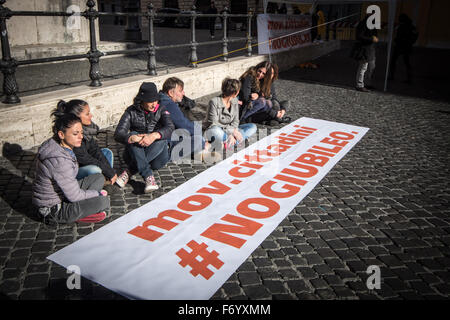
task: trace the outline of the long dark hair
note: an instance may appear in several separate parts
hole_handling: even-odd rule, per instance
[[[81,121],[79,117],[78,118],[75,114],[69,113],[62,113],[58,114],[53,114],[55,118],[53,122],[53,125],[52,130],[54,135],[53,137],[57,142],[61,142],[61,140],[58,135],[58,132],[61,131],[65,133],[67,129],[72,127],[75,123],[81,123]]]
[[[72,114],[78,117],[83,111],[83,109],[89,104],[85,101],[80,99],[74,99],[67,102],[63,101],[65,100],[60,100],[57,105],[57,106],[52,113],[53,116],[61,116],[64,114]]]

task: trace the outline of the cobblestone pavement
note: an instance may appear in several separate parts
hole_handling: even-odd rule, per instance
[[[283,80],[283,73],[278,83],[279,95],[292,101],[294,118],[304,116],[368,127],[369,131],[363,138],[322,180],[262,243],[214,295],[212,299],[448,299],[450,294],[450,171],[449,165],[450,139],[450,103],[377,93],[362,93],[349,89]],[[141,195],[142,184],[139,177],[111,197],[110,216],[100,224],[46,226],[36,220],[30,213],[31,182],[33,177],[32,165],[37,148],[0,157],[0,296],[9,299],[124,299],[118,295],[93,282],[82,279],[82,290],[68,290],[66,286],[67,274],[65,269],[45,259],[48,255],[68,245],[132,210],[171,190],[206,169],[206,165],[176,165],[172,163],[156,172],[155,177],[162,188],[149,195]],[[118,166],[123,168],[122,147],[113,140],[113,128],[109,128],[100,134],[99,143],[112,149]],[[381,268],[381,290],[367,290],[367,268],[373,264]],[[199,99],[196,116],[200,118],[207,99]]]

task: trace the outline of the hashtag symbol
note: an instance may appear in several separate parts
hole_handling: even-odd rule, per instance
[[[186,267],[188,265],[192,267],[191,274],[196,277],[200,274],[207,280],[214,274],[208,267],[210,265],[214,266],[216,269],[220,269],[224,264],[218,257],[219,253],[214,250],[210,252],[207,249],[208,246],[204,243],[200,244],[193,240],[186,245],[192,249],[192,251],[188,253],[185,249],[181,249],[175,254],[182,259],[179,263],[182,267]],[[199,256],[203,259],[200,261],[196,259]]]

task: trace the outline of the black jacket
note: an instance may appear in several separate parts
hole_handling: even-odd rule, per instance
[[[94,137],[98,131],[98,126],[93,123],[89,126],[83,126],[83,138],[81,146],[73,148],[73,152],[75,153],[78,163],[80,167],[90,165],[94,165],[100,167],[104,176],[109,180],[116,174],[115,170],[111,167],[108,161],[102,152],[96,141]]]
[[[243,102],[242,106],[245,106],[251,102],[251,94],[254,93],[259,93],[257,89],[256,80],[257,82],[256,78],[251,75],[247,75],[244,79],[241,80],[241,88],[238,97],[239,100]]]
[[[170,114],[166,109],[166,108],[160,105],[156,112],[146,112],[138,105],[134,104],[127,108],[119,121],[114,134],[115,141],[127,144],[130,136],[134,134],[146,134],[154,132],[157,132],[161,134],[161,139],[170,140],[172,132],[174,131],[175,127],[171,119]]]

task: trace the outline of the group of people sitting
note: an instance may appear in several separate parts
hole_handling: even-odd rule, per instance
[[[185,111],[191,107],[193,101],[184,96],[184,82],[176,77],[168,78],[159,93],[155,84],[151,82],[142,83],[132,105],[127,108],[121,117],[114,133],[115,140],[125,145],[124,159],[128,167],[119,175],[114,168],[114,156],[111,150],[99,147],[95,138],[99,130],[98,126],[92,122],[92,115],[88,103],[82,100],[60,101],[52,114],[54,117],[53,136],[40,146],[37,157],[35,178],[32,189],[32,202],[40,218],[49,223],[98,222],[106,218],[110,203],[107,190],[115,184],[123,188],[133,174],[139,173],[145,181],[144,193],[148,193],[159,188],[152,171],[157,170],[176,157],[198,157],[204,161],[208,158],[212,163],[221,159],[221,153],[216,152],[242,143],[256,132],[256,123],[270,124],[291,121],[285,116],[289,101],[279,102],[273,85],[278,76],[278,65],[268,62],[263,62],[250,68],[238,79],[223,79],[220,95],[210,100],[203,125],[204,133],[186,115]],[[172,134],[181,128],[182,134]],[[181,142],[184,147],[179,149]]]

